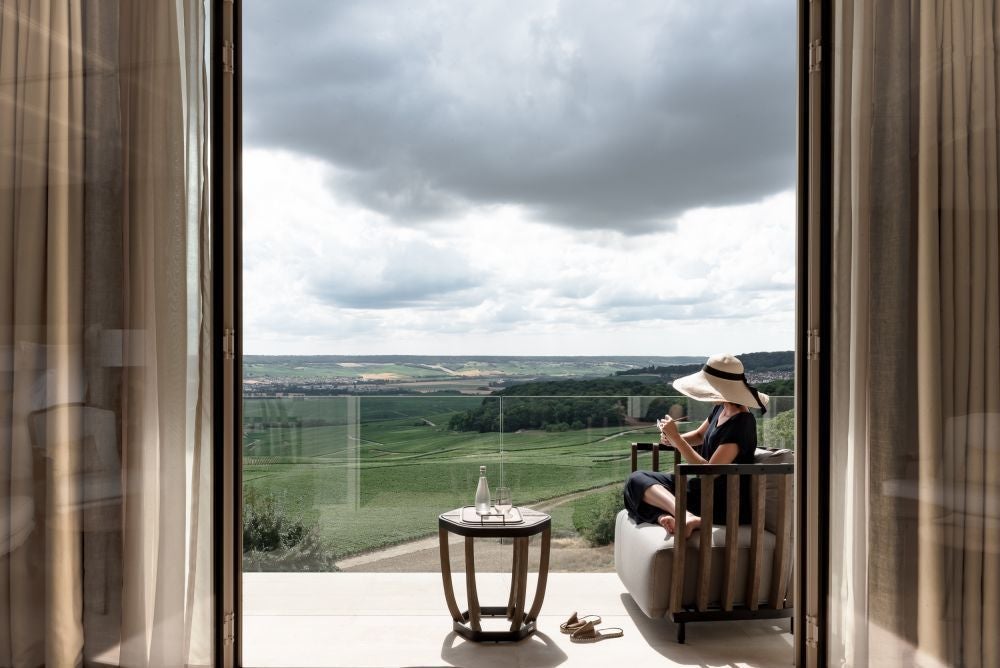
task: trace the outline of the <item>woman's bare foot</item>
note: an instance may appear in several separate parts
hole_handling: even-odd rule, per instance
[[[685,537],[689,538],[694,531],[699,528],[701,522],[700,517],[688,513],[685,528]],[[664,514],[658,518],[658,523],[665,528],[668,533],[674,534],[676,530],[676,521],[673,516]]]

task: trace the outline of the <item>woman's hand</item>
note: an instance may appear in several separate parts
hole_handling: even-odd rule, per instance
[[[673,445],[675,441],[680,439],[679,431],[677,427],[677,423],[668,415],[656,422],[660,430],[661,436],[660,440],[661,444]]]

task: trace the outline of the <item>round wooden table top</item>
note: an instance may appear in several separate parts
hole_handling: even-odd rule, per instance
[[[439,515],[439,528],[458,535],[470,537],[525,537],[541,533],[551,525],[551,516],[543,512],[523,507],[517,507],[523,521],[514,524],[486,523],[473,523],[462,521],[463,508],[458,508]]]

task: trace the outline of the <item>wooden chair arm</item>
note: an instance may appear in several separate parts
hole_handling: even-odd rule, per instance
[[[731,474],[746,475],[762,474],[771,475],[790,475],[794,473],[794,464],[727,464],[723,465],[703,464],[682,464],[677,467],[677,474],[688,476],[715,475],[727,475]]]

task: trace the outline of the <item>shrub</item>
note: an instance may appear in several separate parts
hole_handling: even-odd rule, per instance
[[[243,560],[244,572],[332,572],[338,570],[332,552],[320,537],[314,526],[307,531],[298,542],[289,548],[270,551],[244,551]]]
[[[758,421],[758,444],[764,447],[794,449],[795,445],[795,410],[789,410],[780,413],[769,419]]]
[[[255,487],[247,487],[244,492],[243,525],[243,541],[244,551],[262,551],[267,552],[294,546],[301,541],[306,532],[303,522],[290,518],[273,494],[260,492]]]
[[[574,503],[573,512],[573,523],[578,533],[594,546],[600,546],[612,543],[614,539],[615,524],[617,515],[625,507],[621,489],[616,489],[589,495],[580,499]]]
[[[283,506],[273,494],[262,492],[253,487],[246,487],[244,491],[243,532],[244,571],[333,571],[337,569],[328,549],[321,539],[315,526],[306,526],[300,519],[291,517]]]

